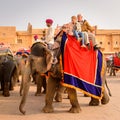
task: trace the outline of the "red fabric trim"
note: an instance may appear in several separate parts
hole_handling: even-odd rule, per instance
[[[90,83],[94,83],[96,78],[96,74],[97,58],[97,52],[92,50],[89,50],[85,48],[81,48],[80,45],[80,44],[75,38],[68,35],[68,39],[65,46],[64,53],[64,72],[68,74],[70,74],[79,78],[82,80],[83,80]]]

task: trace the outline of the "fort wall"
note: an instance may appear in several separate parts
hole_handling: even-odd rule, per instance
[[[12,51],[16,51],[21,48],[24,48],[29,49],[33,43],[34,41],[34,35],[38,35],[39,39],[42,38],[45,34],[45,29],[33,29],[31,24],[29,23],[28,22],[28,26],[26,31],[17,31],[15,26],[0,26],[0,42],[2,42],[6,44],[10,45],[10,46],[12,50]],[[100,46],[102,51],[106,54],[112,54],[112,53],[120,51],[120,30],[117,30],[113,29],[115,30],[110,29],[112,30],[102,29],[96,29],[96,38],[98,42],[98,43]]]

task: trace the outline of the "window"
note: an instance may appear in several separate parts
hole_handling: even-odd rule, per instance
[[[110,45],[110,42],[108,42],[108,45]]]
[[[43,37],[45,37],[46,32],[47,31],[43,30]]]
[[[42,31],[44,35],[46,32],[45,30]]]
[[[6,36],[6,33],[2,33],[3,36]]]
[[[17,43],[21,43],[20,44],[22,43],[22,39],[17,39]]]
[[[118,44],[117,40],[116,42],[116,46]]]

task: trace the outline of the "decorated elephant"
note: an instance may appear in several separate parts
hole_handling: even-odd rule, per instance
[[[6,49],[2,48],[0,50],[0,79],[1,87],[1,91],[3,91],[3,95],[6,97],[10,96],[9,90],[13,90],[14,81],[16,69],[16,65],[14,61],[13,56],[10,50],[11,49],[5,48]]]
[[[115,56],[111,55],[113,56],[109,56],[111,57],[106,60],[107,64],[107,69],[110,76],[113,76],[111,75],[116,76],[116,72],[120,69],[120,59],[119,54],[115,53]]]
[[[117,54],[119,55],[114,56],[112,62],[111,66],[110,67],[110,76],[113,76],[111,75],[116,76],[116,72],[120,69],[120,53]]]
[[[28,58],[29,58],[30,53],[22,51],[23,52],[17,52],[15,56],[14,57],[16,63],[17,71],[15,75],[16,78],[18,82],[20,81],[19,78],[20,75],[21,77],[20,92],[20,96],[22,96],[23,88],[23,81],[24,67]],[[31,76],[32,78],[32,83],[33,81],[36,85],[37,83],[37,92],[35,94],[36,96],[40,95],[42,90],[41,91],[42,88],[43,86],[44,90],[43,93],[46,93],[46,79],[44,75],[40,75],[37,71],[33,71]],[[41,88],[41,83],[42,85],[42,86]]]
[[[80,47],[80,43],[72,36],[66,34],[62,31],[57,35],[54,46],[52,48],[52,55],[51,52],[44,44],[39,42],[34,44],[33,45],[31,49],[31,55],[28,60],[25,66],[23,79],[24,85],[23,94],[19,108],[20,112],[24,114],[25,114],[24,105],[25,107],[26,98],[28,93],[30,80],[30,76],[34,70],[35,71],[36,71],[40,73],[40,74],[48,72],[49,74],[48,80],[47,83],[47,89],[45,101],[45,105],[43,109],[44,113],[49,113],[54,111],[52,104],[53,103],[53,99],[57,89],[59,88],[60,84],[68,88],[67,89],[67,90],[71,105],[69,112],[76,113],[80,112],[81,110],[79,103],[78,104],[77,94],[76,90],[80,90],[91,97],[91,102],[90,100],[89,105],[93,105],[94,106],[99,105],[100,100],[102,104],[107,104],[109,101],[109,96],[108,96],[104,86],[106,78],[106,65],[103,59],[98,57],[98,53],[101,57],[101,52],[91,50],[89,51]],[[90,70],[91,66],[87,68],[85,70],[87,77],[85,76],[84,75],[84,70],[81,75],[80,73],[81,76],[77,75],[72,75],[72,71],[73,72],[74,72],[74,68],[76,65],[79,69],[75,73],[75,74],[80,72],[78,71],[80,70],[79,64],[75,65],[74,64],[76,64],[77,58],[75,59],[74,53],[72,53],[77,51],[77,56],[80,52],[81,54],[79,55],[84,55],[87,51],[89,58],[97,60],[97,63],[100,62],[100,64],[97,64],[92,67],[95,68]],[[88,82],[84,81],[84,77],[88,80],[88,75],[91,78],[92,70],[98,74],[94,74],[95,79],[92,84],[92,82]],[[53,62],[56,57],[57,61],[54,65]],[[60,55],[62,52],[62,60],[60,60]],[[67,47],[68,51],[66,52],[66,49],[63,47]],[[74,61],[70,61],[73,57]],[[77,48],[81,51],[79,51],[78,52],[76,48]],[[88,58],[84,58],[86,61],[86,59],[90,60]],[[82,80],[79,78],[83,77],[83,79]],[[62,72],[62,68],[63,66],[63,70]],[[89,72],[87,69],[89,68]],[[64,74],[63,76],[63,72],[64,70]],[[71,72],[71,73],[67,73],[67,72]],[[87,73],[90,72],[89,75]],[[67,53],[69,53],[71,54],[67,54]],[[72,49],[70,48],[73,47]],[[67,61],[64,60],[66,59]],[[79,56],[82,59],[81,57]]]

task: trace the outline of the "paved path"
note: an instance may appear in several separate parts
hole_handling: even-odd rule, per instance
[[[88,106],[88,105],[90,98],[88,97],[83,97],[83,95],[82,93],[78,93],[79,102],[81,106],[82,111],[80,113],[76,114],[69,113],[67,112],[70,107],[69,101],[67,98],[66,100],[67,96],[66,94],[63,96],[64,98],[62,103],[58,103],[54,102],[54,105],[55,111],[56,112],[47,114],[42,112],[41,111],[44,105],[44,99],[45,95],[39,96],[38,97],[34,96],[35,90],[35,86],[33,85],[31,86],[29,94],[27,101],[26,107],[25,107],[27,112],[26,115],[23,115],[19,112],[18,107],[21,99],[18,93],[19,93],[19,87],[18,85],[16,86],[14,91],[11,92],[11,96],[7,98],[3,97],[0,92],[0,120],[120,120],[120,72],[118,72],[116,77],[113,76],[111,77],[107,75],[108,84],[110,88],[112,93],[112,98],[111,96],[109,104],[105,105],[102,105],[95,107]]]

